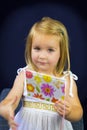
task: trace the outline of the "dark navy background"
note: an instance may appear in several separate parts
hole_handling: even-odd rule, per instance
[[[86,4],[85,0],[81,1],[72,1],[74,0],[68,1],[69,0],[61,1],[55,0],[50,2],[49,0],[44,0],[44,2],[39,0],[33,0],[28,2],[25,0],[20,0],[18,1],[14,0],[10,0],[6,1],[4,0],[0,2],[0,93],[3,89],[8,87],[11,88],[15,78],[17,69],[25,66],[24,52],[26,39],[29,30],[32,25],[38,20],[44,16],[48,16],[59,20],[64,23],[64,24],[67,28],[69,35],[70,41],[70,45],[71,65],[71,71],[77,75],[79,79],[78,79],[77,83],[78,87],[78,91],[79,97],[83,106],[84,112],[84,119],[85,129],[87,126],[86,127],[87,117],[87,82],[86,84],[87,78],[87,21]]]

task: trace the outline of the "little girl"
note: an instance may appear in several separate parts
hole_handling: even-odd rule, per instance
[[[67,130],[73,130],[72,126],[70,122],[71,121],[76,121],[80,120],[83,114],[83,110],[80,101],[78,97],[77,87],[75,82],[74,79],[77,80],[77,76],[73,74],[70,70],[69,46],[69,41],[67,31],[64,25],[60,22],[54,19],[47,17],[43,17],[40,21],[36,22],[32,27],[28,35],[26,44],[25,53],[26,67],[17,70],[18,74],[15,79],[13,86],[11,90],[7,96],[0,104],[0,115],[7,119],[10,127],[10,130],[62,130],[60,129]],[[65,80],[65,96],[64,100],[59,100],[54,103],[48,102],[49,101],[44,101],[43,98],[41,100],[41,95],[37,94],[38,99],[30,96],[29,96],[28,92],[28,88],[27,84],[29,84],[29,80],[26,77],[31,76],[29,72],[30,71],[34,71],[36,72],[54,76]],[[23,105],[19,111],[15,117],[14,115],[15,109],[16,109],[19,103],[21,98],[22,98]],[[31,90],[32,92],[32,87]]]

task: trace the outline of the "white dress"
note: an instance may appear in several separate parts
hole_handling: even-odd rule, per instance
[[[30,108],[28,104],[28,107],[27,107],[23,105],[17,114],[16,113],[15,120],[17,123],[19,125],[17,130],[73,130],[71,123],[59,115],[58,114],[56,111],[49,110],[37,108],[36,106],[32,108],[32,104]],[[23,103],[26,102],[34,102],[39,103],[40,101],[40,99],[36,98],[35,98],[28,96],[27,92],[26,83],[26,74],[25,77],[25,83],[24,87],[23,100],[22,98]],[[70,88],[70,93],[72,97],[72,85]],[[25,71],[26,68],[27,67],[20,69]],[[46,103],[47,102],[43,100],[42,103]],[[71,77],[73,77],[72,75]],[[74,76],[75,78],[75,75]]]

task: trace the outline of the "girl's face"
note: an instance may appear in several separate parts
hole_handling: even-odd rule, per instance
[[[40,34],[35,34],[35,35],[32,40],[31,56],[32,61],[34,65],[35,65],[39,72],[50,74],[54,74],[53,73],[59,60],[60,56],[60,48],[58,40],[58,38],[52,35]]]

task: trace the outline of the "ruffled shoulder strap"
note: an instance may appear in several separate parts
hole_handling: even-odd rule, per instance
[[[27,65],[26,67],[20,68],[17,70],[17,74],[18,74],[22,71],[27,69],[28,67]]]
[[[70,89],[69,94],[72,98],[73,96],[72,90],[73,84],[73,79],[76,80],[78,80],[78,77],[70,71],[64,71],[64,77],[67,77],[65,76],[70,75]]]
[[[29,63],[28,65],[22,68],[20,68],[17,70],[17,74],[18,74],[22,71],[27,69],[28,68],[30,70],[34,70],[31,64]]]

